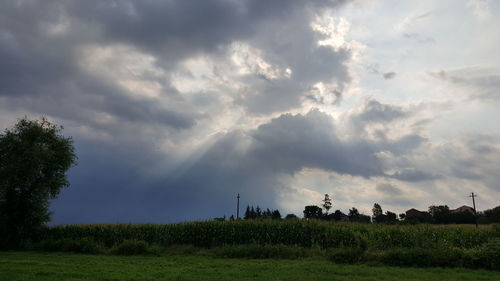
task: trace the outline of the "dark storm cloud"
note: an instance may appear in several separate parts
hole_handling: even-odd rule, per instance
[[[103,1],[98,3],[81,1],[3,1],[0,5],[0,108],[37,116],[47,115],[60,121],[74,133],[80,164],[70,172],[71,187],[63,191],[60,198],[53,203],[54,223],[109,222],[159,222],[209,218],[234,213],[234,195],[239,192],[244,196],[241,203],[276,208],[278,193],[289,188],[279,181],[278,175],[293,175],[304,168],[313,168],[359,177],[388,177],[378,153],[388,151],[401,155],[417,147],[424,140],[417,135],[404,136],[399,139],[372,141],[359,136],[346,140],[341,138],[331,115],[315,110],[303,115],[282,114],[253,130],[241,131],[229,129],[227,133],[213,136],[211,141],[194,149],[184,160],[172,151],[165,152],[162,145],[166,140],[174,143],[174,150],[186,143],[187,148],[205,131],[199,123],[217,120],[203,102],[195,103],[176,89],[169,80],[181,61],[194,56],[210,56],[215,59],[228,60],[227,52],[233,42],[240,41],[259,50],[263,60],[280,70],[291,69],[289,77],[270,79],[261,73],[250,73],[236,82],[244,84],[249,91],[236,93],[237,99],[227,102],[241,106],[250,113],[265,114],[285,111],[300,106],[301,99],[318,81],[337,85],[329,93],[336,102],[341,100],[344,87],[351,79],[347,64],[353,55],[348,47],[333,48],[316,44],[322,37],[312,30],[310,24],[316,14],[343,1],[250,1],[212,0],[208,1]],[[157,83],[160,90],[158,99],[147,97],[121,87],[114,75],[118,75],[120,70],[113,59],[132,56],[135,51],[152,58],[152,63],[161,73],[132,73],[133,78]],[[373,100],[367,103],[363,111],[348,121],[358,124],[383,123],[407,117],[409,113],[399,107],[386,105]],[[93,48],[108,50],[114,58],[88,70],[85,66],[85,59],[99,57]],[[225,106],[221,98],[212,100],[212,107]],[[105,135],[104,140],[92,138],[90,134]],[[124,46],[126,51],[116,54],[117,48]]]
[[[54,202],[55,222],[176,221],[185,218],[205,218],[221,215],[233,209],[231,190],[241,190],[250,204],[272,205],[279,184],[273,174],[261,168],[263,162],[257,158],[258,150],[242,155],[237,144],[247,139],[246,133],[230,133],[219,139],[212,146],[203,148],[197,160],[184,159],[183,164],[161,177],[146,178],[147,171],[164,165],[171,166],[169,154],[158,151],[160,142],[168,138],[181,139],[190,135],[175,135],[195,128],[199,121],[212,118],[201,107],[184,98],[170,83],[168,76],[182,60],[195,55],[209,55],[222,59],[231,42],[242,41],[262,50],[265,59],[281,68],[290,67],[293,71],[293,78],[276,81],[262,80],[258,83],[248,78],[257,99],[241,96],[242,105],[253,112],[271,112],[297,106],[304,91],[314,82],[336,78],[340,85],[348,80],[347,70],[343,64],[350,56],[347,50],[334,51],[328,48],[316,48],[316,39],[309,26],[314,10],[334,6],[343,1],[246,1],[213,0],[209,1],[102,1],[98,3],[77,1],[3,1],[0,5],[0,101],[3,108],[36,116],[45,115],[58,119],[74,133],[80,165],[70,172],[71,187],[63,192],[60,199]],[[89,47],[111,48],[125,46],[154,58],[153,64],[163,72],[163,78],[146,73],[133,75],[139,79],[157,82],[160,86],[161,102],[128,92],[98,67],[90,71],[82,66],[82,51]],[[105,67],[116,67],[113,61],[103,61]],[[90,59],[97,55],[89,52]]]
[[[129,163],[142,152],[136,151],[142,144],[130,147],[127,151],[109,151],[105,148],[83,148],[88,152],[80,161],[83,168],[72,172],[73,188],[61,194],[61,200],[55,201],[56,221],[61,223],[71,220],[88,221],[96,217],[101,221],[143,221],[154,222],[175,221],[181,218],[205,219],[210,217],[234,214],[234,194],[241,193],[243,197],[242,204],[259,205],[265,207],[277,208],[276,204],[279,193],[290,189],[278,180],[277,175],[292,175],[304,168],[316,168],[337,173],[368,178],[373,177],[392,177],[384,173],[385,167],[376,154],[382,151],[380,143],[362,139],[340,140],[332,117],[316,109],[304,115],[284,114],[250,132],[236,131],[214,136],[212,144],[204,150],[197,153],[173,170],[153,180],[142,178],[140,173],[132,171],[136,165],[157,166],[161,161],[160,156],[152,153],[139,157],[143,161],[133,164]],[[106,166],[112,166],[127,173],[122,175],[112,174],[105,174]],[[89,204],[95,207],[83,213],[79,210]],[[99,199],[88,194],[99,194]],[[73,200],[79,201],[70,205]]]
[[[196,120],[200,115],[195,112],[183,112],[162,106],[148,99],[131,98],[121,89],[117,88],[111,81],[107,81],[98,73],[90,75],[83,71],[77,61],[80,44],[100,44],[104,43],[95,30],[95,23],[83,22],[81,27],[74,27],[80,23],[69,14],[73,2],[50,2],[45,5],[38,2],[22,2],[11,1],[2,3],[0,47],[0,57],[2,61],[0,65],[0,97],[3,96],[2,103],[10,107],[28,111],[37,114],[47,114],[59,118],[87,122],[91,114],[102,112],[113,115],[118,118],[134,122],[151,123],[159,123],[176,128],[188,128],[194,125]],[[51,36],[46,30],[49,24],[66,24],[69,31],[63,36]],[[174,92],[168,83],[162,87],[167,91]],[[60,17],[68,18],[61,22]]]
[[[369,143],[362,140],[355,140],[343,143],[337,136],[332,117],[316,110],[310,112],[306,115],[283,115],[267,124],[262,125],[251,135],[255,141],[249,152],[254,159],[262,159],[263,163],[268,169],[293,173],[305,167],[319,168],[345,174],[367,177],[384,174],[379,159],[375,156],[376,152]]]
[[[313,13],[294,13],[284,22],[266,26],[266,30],[262,30],[259,37],[251,40],[252,44],[264,51],[265,57],[269,62],[285,68],[290,68],[292,72],[290,78],[285,78],[268,81],[264,80],[254,85],[258,91],[254,94],[243,97],[240,103],[254,113],[267,113],[283,111],[300,105],[301,97],[308,96],[307,91],[317,82],[336,83],[337,87],[328,94],[338,103],[342,98],[342,93],[345,85],[352,80],[346,64],[352,57],[352,51],[347,48],[340,48],[335,50],[330,47],[317,45],[318,35],[308,27],[313,18]],[[275,36],[278,34],[287,34],[290,36]]]
[[[348,116],[347,123],[349,123],[357,134],[361,134],[365,133],[366,128],[373,124],[388,124],[394,121],[401,120],[409,117],[414,113],[409,110],[397,105],[384,104],[374,99],[368,99],[361,108]],[[419,139],[419,136],[409,137],[408,135],[406,141],[410,143]],[[378,133],[381,138],[385,138],[385,131],[379,131]]]

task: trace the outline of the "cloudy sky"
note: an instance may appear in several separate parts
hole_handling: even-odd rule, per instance
[[[500,205],[500,20],[500,2],[485,0],[456,1],[336,0],[303,1],[298,0],[108,1],[13,1],[0,1],[0,128],[10,127],[21,117],[39,118],[45,116],[64,127],[64,134],[73,137],[79,161],[68,173],[70,184],[52,204],[53,223],[134,222],[175,222],[235,214],[236,194],[241,193],[241,206],[258,205],[300,215],[305,205],[320,204],[325,192],[333,196],[333,208],[347,212],[352,205],[369,215],[375,201],[387,210],[399,213],[412,207],[425,210],[430,204],[446,204],[453,208],[470,203],[469,192],[478,193],[477,203],[480,210]]]

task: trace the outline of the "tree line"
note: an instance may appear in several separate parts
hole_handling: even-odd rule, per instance
[[[329,213],[332,208],[332,198],[326,193],[321,205],[308,205],[304,207],[303,214],[303,219],[313,219],[329,221],[339,221],[363,223],[392,224],[416,224],[420,223],[437,224],[472,224],[477,223],[481,224],[500,223],[500,206],[480,212],[474,213],[470,207],[465,206],[464,210],[452,210],[446,205],[431,205],[427,211],[420,211],[412,208],[404,213],[397,214],[388,210],[384,212],[380,204],[374,203],[371,216],[360,213],[358,209],[353,206],[346,214],[339,210]],[[267,209],[264,211],[259,207],[247,206],[245,214],[243,219],[247,220],[258,219],[282,219],[279,210],[273,210]],[[299,219],[295,214],[287,214],[284,219]],[[230,220],[235,219],[232,215]],[[221,218],[217,220],[226,220]]]

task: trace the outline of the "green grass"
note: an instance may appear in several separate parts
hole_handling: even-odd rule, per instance
[[[427,269],[358,265],[341,265],[322,260],[298,259],[300,260],[250,259],[222,259],[204,256],[190,255],[172,255],[159,257],[149,256],[126,256],[92,255],[57,253],[11,252],[0,252],[0,280],[11,281],[22,280],[26,281],[33,280],[39,281],[58,280],[167,280],[338,280],[500,280],[500,272],[497,271],[437,268]]]

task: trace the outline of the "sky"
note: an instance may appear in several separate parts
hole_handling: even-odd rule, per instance
[[[0,1],[0,128],[9,128],[23,115],[34,119],[44,117],[64,127],[63,134],[73,138],[79,163],[68,172],[69,184],[51,204],[52,224],[87,223],[159,223],[201,220],[236,214],[236,194],[241,194],[241,214],[247,205],[280,210],[282,215],[293,213],[301,216],[305,205],[320,205],[325,193],[332,197],[333,208],[347,213],[352,206],[369,215],[375,202],[385,210],[400,213],[411,208],[426,210],[430,205],[445,204],[453,208],[471,204],[468,194],[477,193],[477,209],[482,210],[500,205],[500,17],[500,2],[488,0],[399,1],[395,0],[320,0],[86,1]]]

